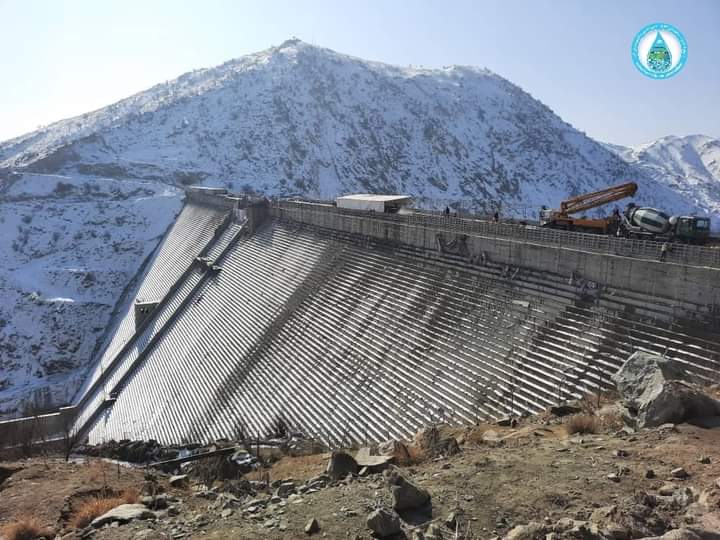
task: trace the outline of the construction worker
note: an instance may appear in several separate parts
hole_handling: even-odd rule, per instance
[[[496,211],[493,216],[493,222],[498,223],[499,221],[499,212]]]
[[[659,261],[664,262],[666,258],[668,250],[669,250],[669,245],[667,241],[662,244],[661,249]]]
[[[449,206],[446,206],[446,207],[444,212],[446,216],[449,216],[450,214],[450,210]]]

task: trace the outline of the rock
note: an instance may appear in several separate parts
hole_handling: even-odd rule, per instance
[[[666,516],[657,512],[657,508],[663,505],[659,499],[641,491],[631,496],[620,499],[615,505],[598,508],[592,513],[590,520],[593,525],[606,532],[606,536],[619,540],[626,540],[630,538],[642,538],[664,533],[668,529],[670,524]],[[577,531],[567,538],[602,538],[602,536],[596,536],[596,527],[591,527],[589,531]]]
[[[393,508],[398,511],[418,508],[427,504],[430,500],[430,495],[427,490],[416,485],[402,475],[396,469],[390,471],[386,476],[393,500]]]
[[[309,535],[311,535],[320,531],[320,527],[319,523],[315,518],[311,518],[307,523],[304,528],[304,532]]]
[[[680,423],[692,418],[706,418],[720,416],[720,402],[703,393],[700,389],[684,381],[689,377],[677,362],[655,355],[639,351],[630,356],[613,378],[630,412],[635,414],[634,420],[638,427],[650,427],[659,426],[669,422]]]
[[[378,455],[386,456],[390,456],[393,458],[393,462],[397,464],[405,464],[410,463],[411,459],[410,453],[406,445],[402,442],[397,440],[391,439],[391,440],[378,444],[377,449]]]
[[[416,448],[427,458],[437,457],[442,455],[447,456],[451,456],[459,453],[460,449],[456,439],[452,437],[443,438],[440,433],[439,429],[435,426],[431,426],[419,430],[415,435],[413,443]]]
[[[349,474],[357,474],[358,470],[358,464],[352,456],[343,452],[333,452],[327,466],[326,472],[328,476],[334,480],[338,480],[344,478]]]
[[[168,502],[166,494],[161,494],[156,496],[145,496],[141,498],[141,502],[146,506],[151,509],[156,510],[164,509],[168,507]]]
[[[680,479],[685,479],[689,477],[690,476],[684,468],[680,467],[673,469],[671,472],[672,477]]]
[[[366,468],[373,472],[381,472],[393,461],[394,457],[391,455],[373,455],[371,447],[362,447],[357,451],[355,458],[358,467],[362,468]]]
[[[428,527],[424,534],[424,540],[443,540],[444,537],[442,527],[437,523],[432,522]]]
[[[616,449],[613,454],[616,457],[624,458],[629,456],[629,454],[626,450],[620,449]]]
[[[694,532],[687,529],[676,529],[671,531],[670,531],[661,536],[651,537],[647,537],[642,540],[701,540],[701,537],[694,533]]]
[[[601,524],[606,522],[615,513],[617,509],[617,505],[611,505],[609,506],[601,507],[594,510],[590,518],[592,522]]]
[[[625,400],[630,402],[639,400],[644,392],[659,381],[674,380],[682,380],[687,378],[686,373],[678,363],[655,354],[639,351],[631,355],[615,374],[611,377]]]
[[[608,479],[614,482],[620,482],[620,477],[618,474],[614,473],[611,473],[607,475],[607,477]]]
[[[142,504],[123,504],[114,508],[92,521],[92,526],[98,528],[113,522],[125,523],[137,519],[147,519],[154,518],[155,514]]]
[[[158,536],[158,531],[151,529],[146,529],[139,531],[133,536],[133,540],[155,540]],[[75,536],[72,537],[75,538]]]
[[[579,402],[575,401],[571,401],[558,405],[550,407],[550,413],[556,416],[561,417],[579,413],[583,410]]]
[[[189,484],[189,480],[187,475],[175,475],[170,477],[169,482],[170,486],[178,488],[185,487]]]
[[[500,438],[498,432],[494,430],[486,430],[482,435],[482,440],[486,442],[496,442],[501,439]]]
[[[574,539],[593,540],[605,540],[606,538],[601,532],[596,524],[584,522],[575,522],[575,526],[566,532],[565,537]]]
[[[453,529],[453,530],[457,527],[458,523],[458,516],[457,512],[452,512],[445,518],[444,522],[447,527]]]
[[[645,474],[645,478],[650,479],[652,479],[656,478],[656,475],[653,469],[648,469]]]
[[[506,535],[505,540],[535,540],[544,538],[547,533],[549,532],[547,526],[541,524],[536,522],[531,522],[526,525],[520,525],[515,527]]]
[[[222,518],[226,518],[230,517],[233,513],[233,510],[229,508],[225,508],[227,509],[222,510],[221,515]]]
[[[557,533],[561,533],[569,530],[573,528],[576,524],[575,520],[568,518],[562,518],[556,522],[553,526],[553,531]]]
[[[658,493],[662,496],[672,496],[674,492],[679,488],[676,484],[668,483],[666,484],[665,484],[659,488]]]
[[[391,509],[380,508],[370,513],[367,518],[367,524],[368,528],[381,538],[397,534],[401,531],[401,524],[400,519],[397,513]]]
[[[694,503],[697,498],[695,492],[691,488],[685,487],[685,488],[676,490],[672,495],[672,503],[674,507],[679,508],[684,508],[689,506]]]
[[[699,463],[704,464],[710,464],[711,462],[711,458],[708,456],[704,456],[699,459]]]
[[[606,536],[613,540],[630,540],[631,536],[629,532],[626,528],[621,525],[613,523],[609,523],[603,530]]]
[[[215,500],[218,498],[218,494],[216,491],[212,490],[203,489],[195,494],[196,497],[205,499],[210,500]]]
[[[296,493],[296,487],[294,483],[290,482],[284,482],[278,486],[274,495],[281,498],[287,498],[291,494]]]
[[[686,527],[703,540],[720,540],[720,514],[714,512],[712,513],[707,513],[700,516],[698,522]]]

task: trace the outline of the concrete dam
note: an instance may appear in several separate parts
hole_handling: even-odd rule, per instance
[[[406,438],[422,426],[436,422],[468,424],[504,416],[531,414],[556,403],[611,388],[610,377],[631,353],[640,349],[678,360],[700,381],[717,382],[720,363],[720,249],[677,245],[659,262],[659,243],[566,232],[426,213],[378,214],[341,210],[329,204],[291,201],[255,202],[230,196],[222,190],[189,189],[184,208],[107,334],[106,343],[74,404],[42,419],[46,434],[69,428],[97,443],[112,439],[152,439],[170,445],[268,433],[280,420],[291,429],[331,444]],[[5,433],[28,419],[0,424]]]

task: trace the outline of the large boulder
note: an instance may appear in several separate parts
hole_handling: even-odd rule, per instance
[[[361,447],[355,455],[355,459],[359,468],[367,468],[370,473],[382,472],[395,458],[391,455],[380,455],[376,448],[370,447]]]
[[[432,458],[440,456],[452,456],[460,452],[460,449],[456,439],[452,437],[443,437],[438,427],[433,425],[425,428],[421,428],[416,434],[413,441],[413,445],[420,454],[426,458]]]
[[[351,455],[344,452],[333,452],[327,466],[326,473],[329,476],[334,480],[338,480],[345,477],[349,474],[357,475],[359,469],[358,464],[355,459]]]
[[[681,423],[689,420],[720,416],[720,402],[703,393],[700,389],[687,381],[689,377],[677,362],[655,355],[643,352],[637,352],[630,356],[613,378],[619,391],[622,395],[632,419],[637,427],[653,427],[668,423]]]
[[[386,476],[393,500],[393,508],[398,511],[411,510],[423,507],[429,503],[430,499],[430,495],[428,491],[416,485],[405,477],[395,468],[386,471]]]
[[[367,525],[378,537],[382,538],[398,534],[401,530],[401,523],[400,518],[396,512],[390,509],[380,508],[370,513],[367,518]]]
[[[122,504],[112,509],[106,513],[92,521],[92,527],[99,528],[109,523],[116,522],[123,524],[136,519],[150,519],[155,518],[155,513],[151,511],[143,504]]]

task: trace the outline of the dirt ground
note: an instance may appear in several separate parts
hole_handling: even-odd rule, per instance
[[[588,519],[593,510],[639,491],[655,492],[669,481],[701,491],[714,487],[720,473],[720,429],[704,429],[688,425],[626,433],[616,429],[593,435],[567,435],[563,426],[537,422],[511,427],[485,426],[469,429],[444,430],[460,440],[462,451],[456,456],[431,460],[401,469],[407,476],[431,493],[433,519],[443,519],[454,511],[461,513],[474,538],[490,538],[503,535],[515,525],[548,518],[554,522],[561,518]],[[168,491],[178,497],[179,515],[162,517],[154,522],[142,521],[97,530],[92,538],[112,540],[143,538],[241,539],[305,539],[304,526],[313,517],[320,523],[320,538],[372,538],[366,526],[366,514],[391,499],[380,474],[308,493],[252,514],[244,513],[241,505],[224,515],[206,499],[197,496],[195,487]],[[109,485],[118,490],[130,486],[141,488],[144,472],[96,460],[69,464],[56,459],[33,459],[28,461],[1,464],[4,470],[19,468],[0,485],[0,523],[24,517],[35,517],[47,526],[57,527],[67,498]],[[328,454],[295,458],[285,457],[266,472],[272,479],[290,479],[300,482],[324,472]],[[673,479],[669,471],[682,466],[690,475],[686,480]],[[263,473],[253,473],[250,478],[260,479]],[[619,479],[607,478],[614,473]]]

